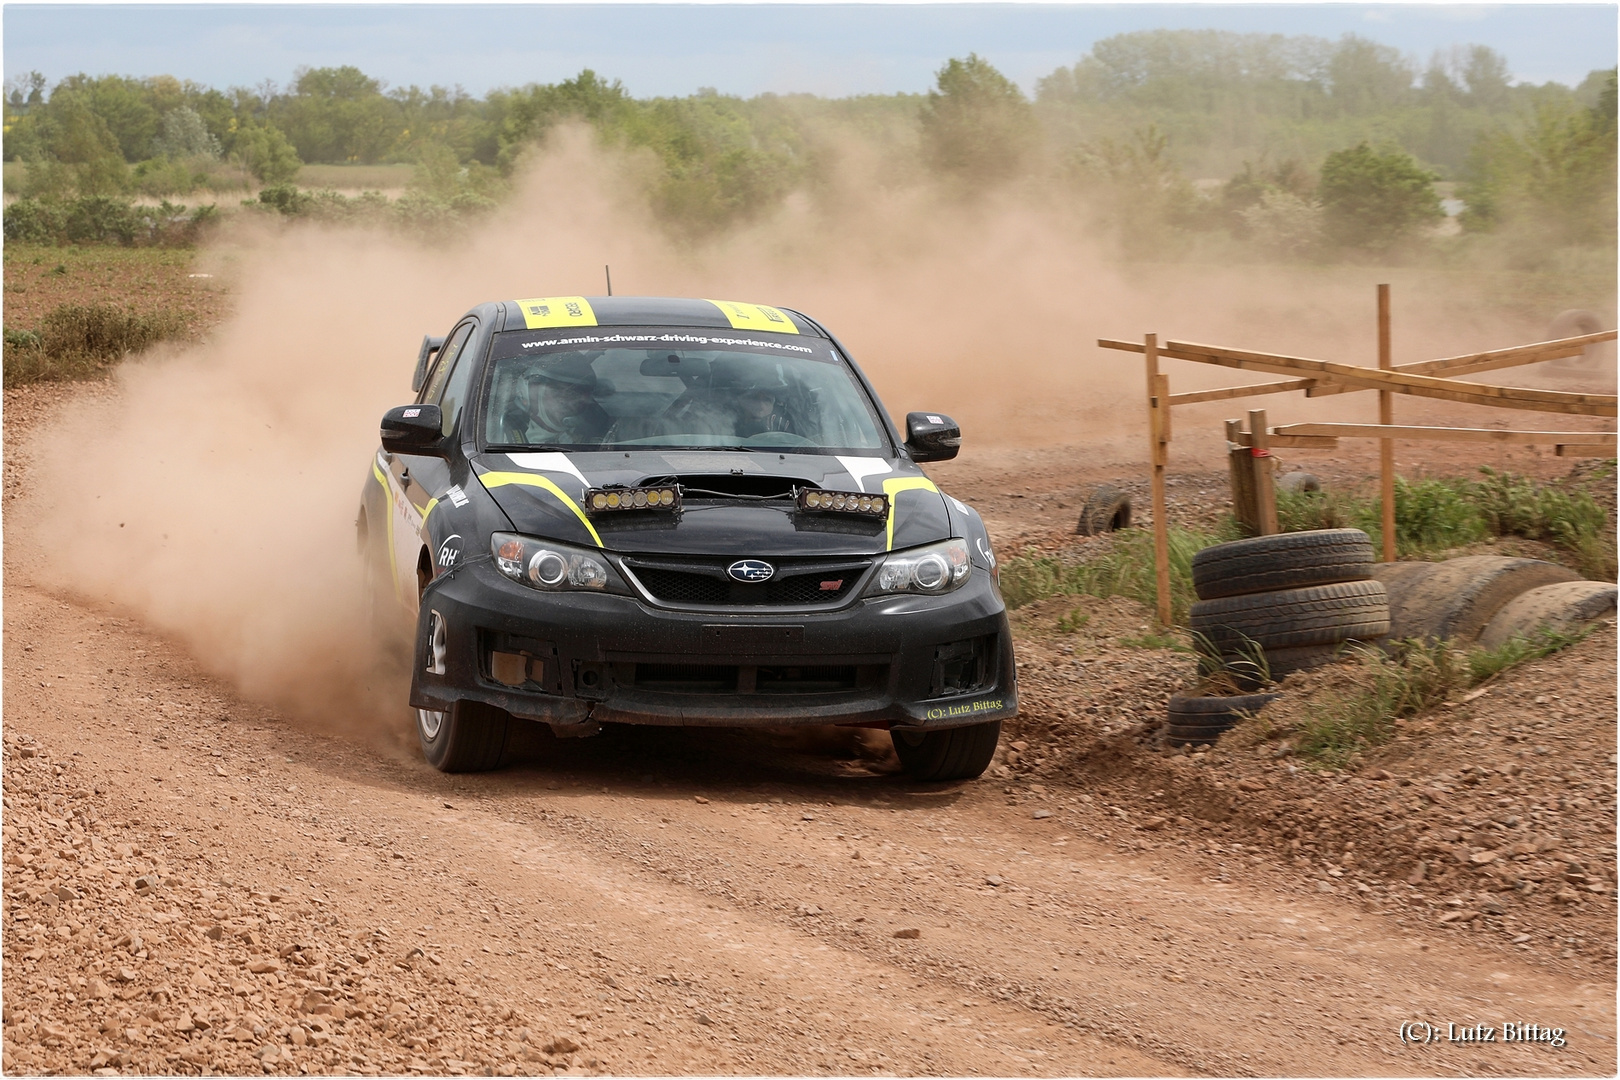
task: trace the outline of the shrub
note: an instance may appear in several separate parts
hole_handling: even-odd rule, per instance
[[[212,205],[202,206],[188,214],[186,206],[163,202],[156,208],[136,206],[125,200],[103,196],[87,196],[67,201],[19,199],[4,210],[4,236],[7,241],[54,245],[87,244],[189,246],[195,243],[203,231],[217,220],[217,209]]]
[[[1319,191],[1323,212],[1323,224],[1330,239],[1347,247],[1364,247],[1376,250],[1387,249],[1425,225],[1436,223],[1445,217],[1432,183],[1440,177],[1420,167],[1410,155],[1398,150],[1375,151],[1364,142],[1354,147],[1329,154],[1322,165]]]
[[[107,303],[61,304],[46,315],[38,332],[6,329],[4,341],[4,386],[11,387],[32,382],[85,380],[99,377],[130,353],[137,353],[157,342],[181,336],[189,326],[185,318],[174,312],[141,312]]]

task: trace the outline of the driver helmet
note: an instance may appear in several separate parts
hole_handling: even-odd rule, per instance
[[[764,358],[724,357],[714,361],[711,367],[711,387],[718,391],[727,391],[740,395],[752,392],[779,394],[788,388],[773,362]]]
[[[582,389],[589,392],[596,392],[598,380],[590,361],[584,357],[571,356],[531,369],[527,377],[531,385],[541,384]]]

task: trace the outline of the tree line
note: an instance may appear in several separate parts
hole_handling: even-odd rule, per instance
[[[1147,31],[1106,38],[1078,61],[1041,79],[1032,98],[976,54],[946,62],[931,92],[842,98],[766,94],[746,99],[703,89],[685,97],[634,98],[620,83],[587,70],[564,82],[497,89],[477,99],[457,88],[391,88],[354,67],[301,69],[290,85],[220,90],[169,77],[71,76],[50,87],[36,72],[7,81],[4,159],[26,166],[11,191],[37,204],[246,187],[280,213],[357,212],[357,202],[292,187],[303,163],[411,163],[415,215],[476,210],[498,201],[524,152],[567,120],[590,124],[605,143],[650,154],[649,199],[670,227],[696,234],[767,212],[792,191],[826,191],[851,139],[863,142],[884,183],[942,183],[970,196],[1008,185],[1039,185],[1046,199],[1072,197],[1120,235],[1142,238],[1207,231],[1294,255],[1357,248],[1384,250],[1412,241],[1444,216],[1434,183],[1451,180],[1465,206],[1460,225],[1473,232],[1553,229],[1562,244],[1613,245],[1615,233],[1615,71],[1594,71],[1578,86],[1513,84],[1504,57],[1483,46],[1458,47],[1419,67],[1390,47],[1351,35],[1338,39],[1213,31]]]

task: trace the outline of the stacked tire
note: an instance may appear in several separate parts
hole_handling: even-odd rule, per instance
[[[1207,671],[1221,668],[1240,674],[1252,663],[1256,649],[1262,650],[1271,679],[1329,663],[1349,644],[1374,641],[1390,632],[1390,607],[1385,585],[1374,578],[1374,548],[1365,532],[1353,529],[1330,529],[1256,537],[1208,547],[1194,554],[1191,572],[1198,601],[1191,606],[1189,625]],[[1259,683],[1259,672],[1251,671],[1247,682]]]
[[[1258,693],[1245,695],[1209,697],[1173,695],[1167,704],[1168,721],[1165,731],[1165,742],[1172,746],[1212,744],[1224,733],[1243,719],[1253,715],[1280,695],[1273,693]]]

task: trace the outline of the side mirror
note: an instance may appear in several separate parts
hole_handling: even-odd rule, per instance
[[[389,410],[382,419],[380,432],[382,447],[386,452],[444,457],[441,407],[435,404],[420,404],[397,407]]]
[[[952,459],[958,455],[961,439],[960,427],[950,417],[939,414],[912,412],[906,417],[907,437],[906,446],[913,460],[919,463]]]

